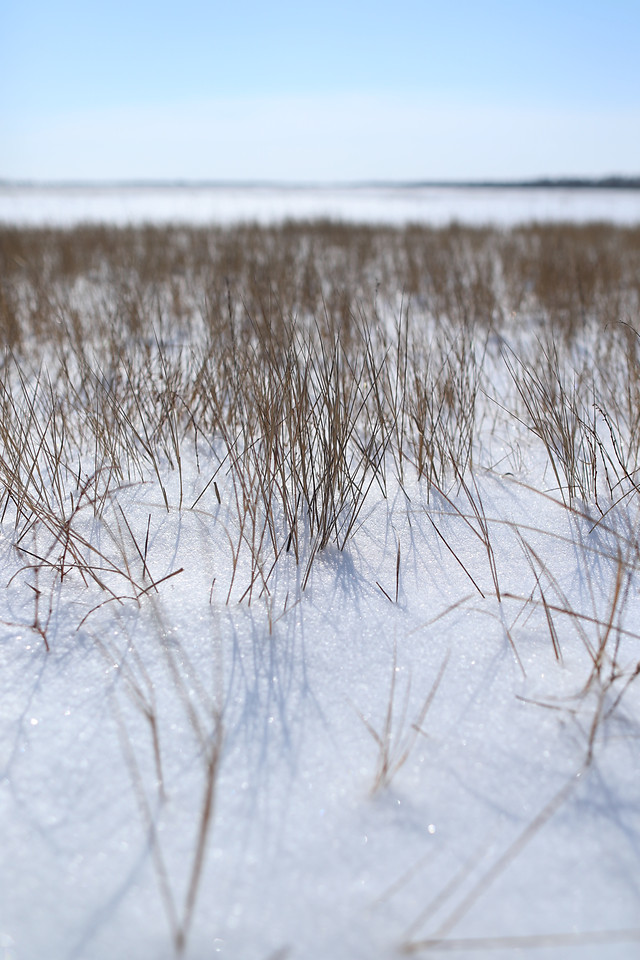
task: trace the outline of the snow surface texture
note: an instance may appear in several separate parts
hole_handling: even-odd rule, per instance
[[[629,493],[609,514],[558,490],[543,443],[523,420],[504,411],[517,392],[503,362],[502,343],[495,335],[483,344],[483,426],[475,442],[474,481],[432,490],[411,465],[389,455],[385,485],[372,482],[344,550],[330,543],[312,557],[301,532],[300,563],[285,547],[286,531],[273,569],[256,567],[257,547],[220,437],[182,440],[180,471],[158,455],[158,471],[114,485],[97,511],[92,451],[65,472],[25,478],[25,489],[41,488],[64,501],[68,527],[21,520],[39,507],[7,501],[0,542],[0,622],[0,947],[6,960],[161,960],[181,954],[193,960],[388,960],[405,955],[528,956],[544,946],[544,957],[632,960],[640,950],[640,720],[637,490],[628,472],[616,487]],[[48,444],[58,421],[51,417],[41,428]],[[137,425],[141,461],[148,449]],[[143,358],[161,344],[141,343]],[[14,395],[33,396],[21,381]]]
[[[86,222],[103,222],[121,225],[147,223],[229,224],[242,222],[277,223],[289,219],[328,218],[353,222],[401,224],[417,222],[439,226],[453,222],[509,226],[534,220],[548,222],[572,222],[603,221],[624,224],[640,223],[640,191],[620,190],[460,188],[404,187],[181,187],[98,187],[27,187],[0,185],[0,222],[27,225],[43,224],[65,226]]]
[[[513,631],[522,665],[517,664],[505,630],[523,607],[522,601],[496,601],[484,551],[459,517],[440,521],[484,594],[484,600],[428,523],[424,487],[409,482],[386,502],[372,496],[362,530],[343,553],[329,548],[316,560],[307,590],[300,592],[300,568],[286,566],[276,579],[270,606],[225,604],[229,548],[225,533],[225,489],[200,501],[197,511],[166,511],[154,484],[117,496],[141,544],[151,514],[148,567],[156,579],[181,570],[141,604],[108,605],[86,617],[92,603],[81,590],[63,600],[56,591],[47,634],[50,654],[30,626],[33,600],[20,574],[6,593],[1,658],[1,926],[14,958],[171,958],[171,911],[180,923],[192,874],[206,787],[207,750],[217,744],[216,717],[221,716],[223,741],[206,852],[186,957],[391,958],[404,943],[434,938],[540,936],[548,957],[573,957],[575,949],[554,945],[554,935],[623,930],[638,925],[640,839],[637,690],[598,729],[593,762],[584,768],[593,717],[601,707],[598,690],[578,698],[593,666],[577,632],[570,639],[562,622],[564,663],[557,663],[541,611]],[[591,591],[592,615],[606,623],[612,569],[598,557],[585,569],[578,545],[589,526],[507,478],[491,477],[481,484],[503,591],[520,596],[532,588],[531,570],[516,537],[519,528],[542,554],[553,542],[553,576],[577,607]],[[628,671],[638,655],[637,640],[623,637],[619,658]],[[636,957],[638,943],[607,944],[607,957]],[[640,611],[635,589],[623,621],[633,629]],[[604,948],[588,939],[575,956],[601,958]],[[388,782],[380,781],[380,754],[388,749],[392,761]],[[203,478],[190,470],[185,480],[190,497],[200,491]],[[397,544],[401,558],[398,600],[395,596]],[[159,759],[154,756],[151,716],[157,726]],[[241,562],[237,578],[243,586],[251,572]],[[440,674],[440,682],[422,720],[423,707]],[[15,565],[5,551],[5,577]],[[395,713],[384,732],[390,701]]]

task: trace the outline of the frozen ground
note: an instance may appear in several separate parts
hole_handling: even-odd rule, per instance
[[[288,219],[332,218],[354,222],[403,224],[413,222],[440,226],[455,221],[472,225],[487,224],[508,226],[533,220],[553,222],[563,221],[582,222],[593,220],[625,224],[640,223],[640,191],[623,190],[507,189],[493,188],[343,187],[193,187],[113,186],[27,187],[0,185],[0,222],[27,225],[42,224],[68,226],[83,222],[105,222],[121,225],[146,222],[157,223],[228,224],[241,222],[276,223]]]
[[[638,659],[639,610],[635,581],[611,624],[617,565],[613,534],[519,484],[535,475],[536,459],[525,450],[517,477],[511,464],[480,480],[503,601],[498,602],[485,546],[447,503],[425,503],[425,489],[408,478],[387,500],[371,495],[359,533],[342,553],[329,548],[315,562],[306,591],[300,591],[301,568],[281,564],[268,602],[238,603],[251,575],[248,557],[240,561],[230,604],[229,492],[221,481],[219,505],[211,487],[194,510],[177,508],[175,474],[166,476],[170,511],[153,483],[115,497],[131,527],[96,521],[87,506],[86,533],[108,556],[133,555],[133,535],[141,545],[149,518],[148,572],[156,580],[176,574],[137,600],[111,602],[94,610],[105,596],[80,587],[60,593],[42,572],[39,617],[51,652],[36,629],[29,573],[7,542],[2,557],[2,642],[0,647],[0,927],[5,959],[106,960],[117,955],[152,960],[173,956],[176,930],[189,925],[185,956],[362,960],[399,956],[446,936],[456,956],[490,956],[506,939],[532,937],[548,957],[631,958],[638,955],[640,909],[639,690],[626,685]],[[594,666],[589,651],[609,630],[616,645],[617,678],[583,691]],[[546,610],[527,601],[537,583],[519,537],[546,560]],[[185,464],[185,504],[201,492],[212,467],[201,460],[201,473]],[[208,836],[200,839],[210,766],[214,764]],[[562,660],[555,659],[547,613],[558,626]],[[197,896],[190,922],[186,894],[197,873]],[[510,956],[529,955],[526,939],[515,939]],[[456,560],[427,518],[456,547]],[[583,622],[558,609],[587,611]]]
[[[483,341],[483,358],[495,355],[477,397],[483,411],[467,485],[430,490],[396,448],[372,485],[343,551],[330,543],[313,556],[300,519],[300,563],[296,565],[283,516],[276,511],[276,560],[254,535],[270,491],[246,489],[239,446],[203,427],[170,445],[186,405],[168,398],[180,370],[198,366],[195,353],[183,355],[150,336],[137,338],[140,378],[117,381],[121,366],[98,349],[93,372],[104,392],[79,365],[95,320],[89,310],[84,330],[75,316],[76,351],[50,348],[50,368],[62,367],[68,380],[64,403],[50,386],[35,349],[15,368],[5,358],[3,393],[0,637],[0,959],[5,960],[167,960],[178,955],[194,960],[399,960],[400,956],[536,957],[558,960],[634,960],[640,953],[640,614],[637,486],[619,447],[621,473],[596,506],[558,489],[548,454],[516,404],[495,334]],[[581,425],[570,396],[562,410],[579,436],[596,418],[594,402]],[[60,456],[74,427],[86,446],[83,463]],[[238,382],[248,370],[230,367],[225,379],[198,379],[201,391]],[[600,422],[599,454],[614,468],[615,438]],[[99,440],[126,464],[121,483],[98,452]],[[52,283],[53,325],[74,311]],[[155,458],[135,405],[156,415],[148,430],[161,438]],[[603,326],[590,343],[612,362]],[[543,383],[542,352],[534,365],[532,396]],[[534,325],[513,324],[522,340],[534,342]],[[357,386],[370,398],[367,367]],[[262,386],[257,373],[241,400]],[[206,360],[217,371],[218,341]],[[583,356],[589,343],[578,335],[576,350]]]

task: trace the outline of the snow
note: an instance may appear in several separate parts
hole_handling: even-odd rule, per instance
[[[3,600],[1,662],[0,927],[15,958],[173,957],[168,909],[160,891],[163,870],[180,915],[191,873],[204,792],[203,752],[215,739],[215,716],[222,714],[224,733],[210,834],[186,957],[393,958],[407,937],[416,942],[452,930],[456,938],[623,930],[637,925],[640,823],[637,742],[638,697],[632,687],[622,708],[598,733],[594,764],[585,769],[587,738],[595,701],[575,698],[591,669],[584,647],[564,629],[564,664],[556,662],[548,636],[535,616],[515,632],[521,670],[503,629],[523,604],[493,597],[486,557],[458,518],[442,516],[442,526],[485,595],[483,599],[426,521],[424,489],[408,480],[389,502],[372,496],[365,524],[344,553],[327,548],[313,568],[308,588],[285,611],[283,597],[299,588],[300,570],[292,565],[278,575],[271,607],[224,602],[230,560],[224,533],[224,505],[205,495],[196,511],[177,511],[175,477],[168,473],[171,508],[168,514],[153,483],[118,496],[141,543],[151,514],[148,563],[155,579],[182,570],[139,604],[107,605],[91,612],[91,597],[55,595],[46,653],[41,638],[28,627],[33,602],[18,572]],[[482,484],[504,594],[529,592],[532,577],[513,533],[517,522],[539,548],[553,544],[553,572],[576,604],[588,588],[602,617],[610,587],[607,571],[594,568],[588,585],[578,557],[575,523],[563,508],[490,475]],[[409,755],[386,786],[374,791],[378,747],[367,726],[382,735],[395,670],[395,710],[389,738],[392,757],[409,745]],[[161,787],[145,706],[156,716],[161,756]],[[636,957],[637,942],[607,945],[607,957]],[[418,733],[411,730],[440,671],[444,672]],[[640,612],[635,590],[624,622],[632,628]],[[400,589],[395,603],[395,542],[401,547]],[[186,500],[203,485],[192,464]],[[637,641],[623,641],[622,660],[637,658]],[[573,957],[572,948],[549,946],[545,956]],[[601,947],[587,944],[575,956],[602,957]],[[16,564],[5,547],[3,567],[6,580]],[[240,565],[238,591],[249,570]]]
[[[181,951],[191,960],[220,957],[248,960],[389,960],[405,956],[530,956],[540,946],[550,960],[633,960],[640,950],[640,765],[638,761],[640,686],[631,681],[638,662],[637,504],[631,496],[600,524],[586,506],[569,511],[552,484],[541,446],[523,425],[511,420],[508,433],[494,427],[481,441],[486,457],[475,473],[495,559],[467,520],[478,527],[468,495],[451,489],[449,502],[419,481],[408,465],[400,478],[389,463],[386,496],[373,484],[345,550],[329,545],[317,555],[304,590],[305,563],[281,556],[266,595],[246,592],[254,576],[250,549],[232,555],[239,535],[231,480],[219,468],[215,447],[194,457],[184,443],[181,480],[168,463],[141,483],[122,483],[99,518],[87,502],[76,512],[77,533],[101,553],[110,602],[99,585],[39,567],[39,578],[13,546],[10,520],[0,528],[0,571],[6,588],[0,598],[0,956],[7,960],[167,960]],[[41,218],[70,223],[81,216],[144,217],[145,206],[81,192],[41,208]],[[616,676],[589,684],[594,667],[589,645],[615,636]],[[623,560],[632,575],[617,607],[616,581]],[[42,531],[23,543],[40,556],[48,547]],[[158,587],[132,596],[132,582],[147,583],[143,565]],[[560,637],[561,658],[554,653],[549,617]],[[158,218],[176,213],[176,190]],[[22,221],[31,215],[23,194]]]
[[[0,223],[41,224],[68,226],[82,222],[105,222],[121,225],[146,222],[157,223],[227,224],[249,221],[267,224],[290,219],[331,218],[357,222],[403,224],[411,222],[442,225],[455,221],[474,225],[489,224],[508,226],[533,220],[582,222],[593,220],[627,224],[640,223],[640,191],[632,190],[537,188],[449,188],[401,186],[374,187],[234,186],[78,186],[61,187],[0,185]]]

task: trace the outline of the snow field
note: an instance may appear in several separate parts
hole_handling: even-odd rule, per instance
[[[253,289],[238,300],[221,279],[219,323],[207,343],[202,319],[147,311],[154,289],[133,276],[124,288],[82,271],[78,282],[57,279],[56,296],[43,305],[29,276],[15,274],[8,295],[22,332],[3,368],[1,641],[0,646],[0,924],[6,953],[17,958],[188,957],[361,958],[438,954],[434,940],[457,956],[490,956],[501,946],[523,955],[543,944],[549,957],[635,957],[638,938],[638,671],[637,508],[634,474],[634,342],[623,328],[599,326],[599,311],[610,305],[603,280],[583,325],[562,333],[536,300],[526,316],[437,324],[432,288],[416,292],[407,324],[382,281],[375,310],[362,306],[372,338],[360,339],[359,326],[332,328],[325,314],[247,325]],[[285,404],[274,424],[259,416],[262,386],[293,384],[281,344],[291,344],[311,396],[294,394],[313,429],[309,435]],[[318,263],[337,256],[326,237],[311,235]],[[420,407],[420,382],[440,401],[434,418]],[[632,321],[637,304],[629,288],[619,317]],[[332,474],[324,443],[343,465]],[[460,288],[451,303],[469,307]],[[301,327],[309,339],[286,340]],[[305,481],[301,463],[317,465]]]
[[[163,224],[233,225],[240,223],[278,224],[290,220],[327,218],[358,223],[403,225],[413,223],[445,226],[453,222],[480,226],[490,224],[508,227],[533,221],[586,223],[596,221],[633,225],[640,221],[640,190],[534,188],[393,186],[215,185],[208,186],[168,185],[75,185],[61,186],[0,184],[0,223],[69,227],[89,223],[120,225]]]

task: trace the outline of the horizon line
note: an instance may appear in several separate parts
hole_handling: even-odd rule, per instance
[[[450,189],[541,189],[640,189],[640,175],[634,176],[612,174],[599,177],[566,176],[562,177],[542,177],[518,179],[397,179],[319,180],[246,179],[248,180],[189,178],[132,178],[112,179],[102,178],[42,179],[30,178],[26,179],[0,178],[0,188],[54,189],[87,188],[115,189],[120,188],[154,189],[278,189],[285,190],[308,189],[324,190],[335,189],[412,189],[427,188]]]

